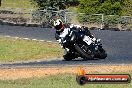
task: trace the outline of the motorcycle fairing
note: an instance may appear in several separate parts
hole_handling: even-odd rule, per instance
[[[93,42],[91,38],[88,36],[84,36],[83,41],[85,42],[89,45]]]

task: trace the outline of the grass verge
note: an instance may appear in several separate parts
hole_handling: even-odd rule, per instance
[[[55,43],[41,42],[29,40],[25,40],[19,39],[10,38],[0,37],[0,62],[8,62],[21,61],[32,60],[45,58],[46,60],[46,58],[61,57],[63,55],[63,51],[60,47],[59,44]]]
[[[76,81],[76,76],[71,74],[58,74],[60,75],[48,76],[50,77],[36,78],[29,79],[13,80],[7,80],[3,81],[1,80],[0,82],[1,88],[130,88],[132,87],[132,83],[128,84],[86,84],[83,86],[78,85]]]
[[[19,8],[34,8],[34,6],[35,5],[31,4],[31,0],[1,0],[1,5],[2,7],[6,7]]]

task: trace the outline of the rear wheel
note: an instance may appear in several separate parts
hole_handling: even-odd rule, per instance
[[[73,59],[75,59],[75,54],[74,53],[70,53],[68,52],[67,54],[63,55],[64,60],[69,61]]]

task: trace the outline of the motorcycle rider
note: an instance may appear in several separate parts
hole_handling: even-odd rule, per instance
[[[79,32],[80,31],[85,35],[91,37],[89,38],[93,38],[91,39],[95,41],[96,39],[90,32],[88,28],[88,27],[77,25],[71,24],[70,27],[72,29],[74,29],[78,31]]]
[[[85,35],[91,37],[87,40],[90,41],[92,41],[88,44],[91,48],[91,51],[94,53],[95,50],[93,49],[95,49],[93,44],[91,43],[93,42],[97,39],[92,35],[88,29],[88,27],[86,27],[78,25],[71,24],[69,28],[64,27],[64,24],[61,19],[59,19],[59,18],[55,20],[54,23],[54,27],[56,30],[56,36],[55,37],[58,42],[59,40],[59,42],[64,49],[63,44],[64,41],[63,40],[70,30],[75,30],[79,33],[80,32],[84,34]]]
[[[64,27],[64,24],[61,19],[58,18],[58,19],[57,19],[54,21],[54,24],[53,24],[55,29],[56,29],[56,33],[57,35],[56,35],[56,40],[58,40],[59,38],[62,38],[65,37],[68,34],[68,32],[70,29],[73,29],[77,31],[82,31],[86,36],[89,36],[90,38],[92,38],[93,41],[95,41],[97,39],[90,32],[88,28],[88,27],[80,26],[80,25],[74,25],[74,24],[71,24],[69,28]],[[58,37],[57,37],[58,36]]]

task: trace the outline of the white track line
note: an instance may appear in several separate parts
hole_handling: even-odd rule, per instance
[[[11,38],[18,39],[30,40],[35,41],[45,42],[54,43],[58,43],[56,42],[44,40],[34,39],[26,38],[18,37],[14,37],[7,35],[3,37]]]

